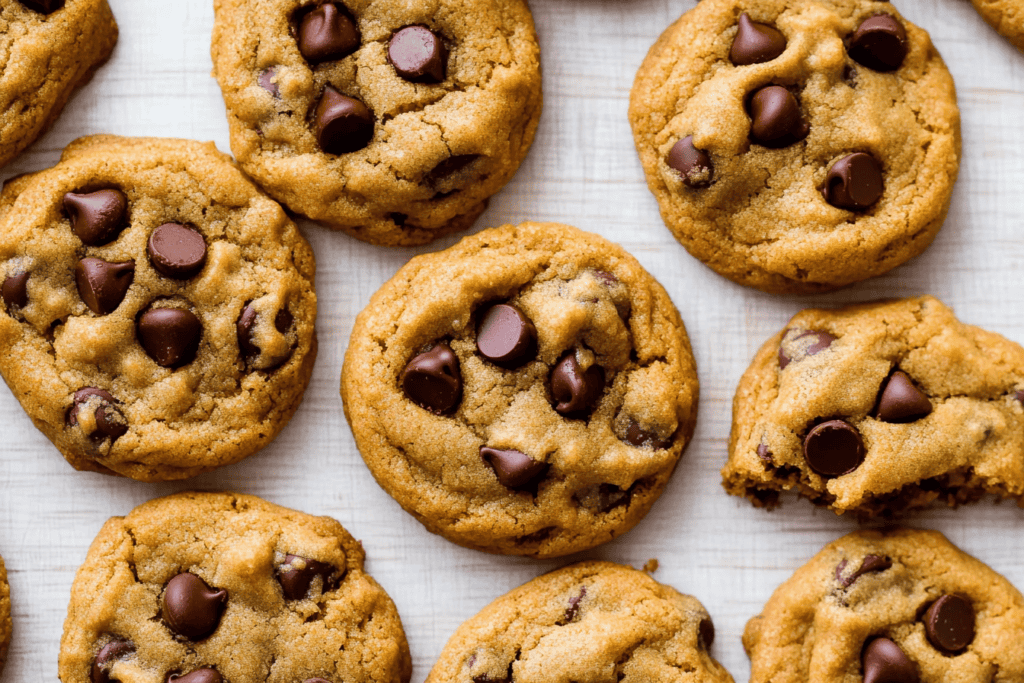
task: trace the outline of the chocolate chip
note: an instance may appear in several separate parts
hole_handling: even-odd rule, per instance
[[[671,444],[671,440],[663,440],[658,438],[656,434],[643,430],[635,420],[630,420],[626,432],[626,441],[634,446],[641,447],[648,447],[657,450],[668,448]]]
[[[780,369],[785,369],[793,359],[786,351],[785,346],[791,344],[795,346],[794,350],[802,352],[801,358],[815,355],[828,348],[838,338],[826,331],[814,330],[801,332],[790,328],[785,334],[779,348],[778,357]]]
[[[331,86],[327,86],[314,114],[314,128],[319,146],[325,153],[338,155],[359,150],[367,146],[372,138],[374,130],[374,117],[363,103],[355,99],[341,94]]]
[[[441,185],[449,186],[444,181],[449,180],[479,158],[480,154],[463,154],[451,156],[437,164],[424,178],[424,183],[433,188],[442,190]]]
[[[228,598],[228,592],[222,589],[216,590],[212,589],[200,578],[186,571],[177,575],[170,580],[165,589],[163,599],[163,617],[172,631],[193,641],[199,641],[210,635],[217,628]]]
[[[1017,390],[1014,394],[1014,399],[1018,401],[1019,403],[1024,404],[1024,390]]]
[[[243,309],[236,324],[236,331],[240,354],[244,362],[251,363],[260,356],[261,349],[253,342],[252,338],[258,315],[256,309],[248,303]],[[275,328],[282,334],[286,333],[291,327],[294,321],[292,314],[285,308],[281,308],[275,316]],[[289,349],[288,353],[276,358],[270,359],[268,365],[258,368],[262,370],[271,370],[281,366],[291,355],[293,350]]]
[[[918,683],[920,679],[917,667],[894,641],[884,637],[879,637],[869,641],[862,653],[863,683]]]
[[[757,448],[756,451],[758,458],[763,462],[767,464],[773,464],[773,459],[772,454],[767,445],[763,443],[760,443]]]
[[[29,272],[21,272],[6,277],[0,289],[0,296],[3,300],[9,313],[15,308],[22,308],[28,305],[27,284],[29,277]]]
[[[737,33],[730,50],[730,61],[736,65],[747,65],[767,62],[773,60],[783,53],[787,44],[786,38],[776,29],[766,24],[753,22],[746,13],[742,13],[739,18]]]
[[[87,435],[95,442],[101,442],[108,438],[113,442],[128,431],[128,425],[122,413],[115,406],[120,403],[107,391],[93,387],[86,387],[76,391],[72,398],[73,402],[65,417],[66,424],[71,427],[79,425],[78,415],[81,405],[95,398],[97,405],[94,411],[95,431]]]
[[[20,0],[21,3],[30,9],[45,14],[49,14],[64,6],[64,0]]]
[[[331,683],[331,682],[325,679],[321,678],[310,678],[312,679],[307,679],[302,683]]]
[[[110,683],[110,671],[114,662],[121,659],[130,654],[134,653],[136,649],[134,644],[129,641],[120,639],[110,641],[101,648],[94,659],[90,673],[91,683]]]
[[[575,351],[569,351],[558,362],[552,372],[550,380],[552,395],[557,403],[554,409],[562,415],[579,416],[591,410],[600,398],[605,384],[604,370],[595,363],[584,372],[577,361]]]
[[[937,649],[947,654],[955,654],[967,647],[973,641],[975,634],[975,613],[971,602],[960,596],[947,594],[942,596],[929,607],[924,616],[925,632],[930,643]]]
[[[839,208],[851,210],[863,210],[869,208],[882,196],[884,188],[881,167],[872,155],[858,152],[846,156],[836,161],[828,171],[822,191],[823,196],[828,203]]]
[[[320,577],[320,592],[327,592],[332,587],[331,578],[338,573],[334,566],[326,563],[290,554],[285,557],[285,564],[279,567],[277,577],[281,585],[285,598],[289,600],[298,600],[306,597],[315,578]]]
[[[201,668],[184,675],[173,674],[167,679],[168,683],[223,683],[223,677],[215,670],[211,668]]]
[[[161,367],[176,368],[189,363],[195,358],[202,333],[202,325],[198,318],[188,310],[172,308],[152,308],[139,317],[136,327],[140,343],[148,355]]]
[[[88,257],[79,261],[75,269],[76,284],[81,298],[92,311],[99,315],[106,315],[113,312],[121,303],[134,279],[135,267],[134,261],[111,263],[98,258]]]
[[[595,277],[599,280],[601,284],[607,287],[611,287],[618,283],[619,281],[617,277],[611,273],[605,271],[595,270],[593,273]]]
[[[447,50],[439,37],[424,26],[406,26],[397,31],[389,41],[387,57],[398,75],[408,81],[424,83],[439,83],[445,79],[445,68],[447,60]]]
[[[838,476],[854,471],[864,459],[864,448],[862,439],[858,431],[851,424],[839,419],[833,419],[818,425],[809,431],[804,441],[804,454],[809,467],[821,476],[831,477]]]
[[[462,381],[458,358],[446,342],[439,342],[429,350],[415,356],[404,369],[400,381],[406,396],[420,406],[437,414],[448,414],[456,408],[461,397]]]
[[[874,555],[866,555],[863,559],[860,567],[844,578],[843,573],[849,562],[844,559],[837,565],[835,574],[838,582],[845,588],[850,586],[861,576],[867,573],[880,572],[892,567],[892,561],[889,557],[885,557]]]
[[[357,28],[351,17],[334,3],[326,3],[305,14],[300,21],[298,31],[298,44],[301,55],[311,64],[340,59],[355,51],[360,45],[360,36]]]
[[[785,88],[777,85],[769,85],[756,91],[750,101],[750,114],[752,121],[750,137],[755,142],[768,147],[778,148],[793,144],[805,138],[809,132],[809,126],[803,118],[799,105],[794,95]]]
[[[578,616],[582,599],[586,596],[587,591],[585,586],[580,586],[580,591],[578,595],[570,597],[563,619],[561,623],[564,624],[573,622]]]
[[[705,650],[710,649],[714,641],[715,635],[715,629],[710,616],[701,620],[698,627],[698,633],[699,641],[703,646]]]
[[[518,450],[500,450],[484,446],[480,448],[480,457],[492,467],[500,483],[511,489],[517,490],[530,488],[540,480],[548,469],[548,463],[536,461]]]
[[[573,497],[578,504],[589,510],[605,513],[621,505],[628,504],[631,498],[631,490],[624,490],[613,484],[603,483],[599,485],[586,486],[574,493]]]
[[[263,71],[262,71],[258,77],[258,84],[275,98],[280,98],[280,92],[278,84],[273,80],[277,73],[278,69],[277,67],[272,67]]]
[[[69,216],[73,232],[88,246],[101,246],[114,240],[127,225],[127,200],[124,194],[116,189],[103,189],[91,193],[79,194],[68,192],[63,196],[63,206]]]
[[[199,273],[205,263],[207,248],[204,238],[198,231],[177,223],[166,223],[156,228],[152,233],[148,242],[147,250],[153,266],[160,273],[173,279],[188,279]]]
[[[891,423],[907,423],[915,421],[929,415],[933,409],[932,403],[925,394],[914,385],[907,374],[901,371],[896,371],[884,382],[877,401],[877,409],[875,415],[879,420]]]
[[[669,152],[666,161],[667,165],[679,173],[685,185],[694,188],[701,188],[709,186],[713,178],[713,166],[710,156],[704,151],[697,149],[693,143],[693,135],[688,135],[675,143]]]
[[[901,66],[909,50],[909,44],[905,29],[898,21],[888,14],[879,14],[864,20],[858,27],[850,39],[848,51],[850,57],[860,64],[876,71],[887,72],[896,70]]]
[[[483,315],[477,328],[476,345],[479,353],[492,362],[509,367],[517,366],[532,359],[536,352],[536,328],[527,316],[517,307],[507,304],[497,304],[489,308]]]

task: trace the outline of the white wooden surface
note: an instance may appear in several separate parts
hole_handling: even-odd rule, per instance
[[[585,556],[641,565],[650,557],[661,561],[655,577],[699,598],[709,608],[719,632],[712,652],[741,683],[750,670],[739,639],[743,628],[779,583],[828,541],[856,528],[856,523],[791,498],[770,514],[725,494],[719,486],[736,383],[758,346],[803,307],[930,293],[953,305],[961,318],[1024,342],[1024,204],[1020,200],[1024,169],[1024,58],[982,21],[965,0],[896,0],[901,13],[928,30],[956,78],[963,121],[963,161],[948,220],[925,255],[887,275],[835,294],[803,298],[770,296],[729,283],[691,258],[664,227],[643,179],[626,118],[628,90],[647,48],[670,22],[692,6],[692,0],[532,0],[542,48],[545,105],[538,135],[524,166],[477,223],[478,228],[530,219],[563,221],[622,243],[665,285],[682,314],[693,341],[702,387],[697,433],[663,497],[634,532],[589,553],[550,562],[496,557],[460,548],[428,533],[379,488],[360,459],[343,415],[338,391],[340,368],[353,320],[375,290],[415,253],[450,246],[455,238],[418,250],[373,247],[308,223],[302,226],[317,254],[320,353],[305,400],[292,422],[269,448],[237,465],[186,482],[155,485],[73,471],[27,418],[6,388],[0,388],[0,549],[10,572],[15,632],[3,682],[55,681],[58,647],[73,575],[104,520],[156,496],[190,488],[229,489],[260,495],[273,502],[338,519],[365,544],[369,568],[398,604],[412,649],[415,683],[422,682],[452,630],[497,596],[546,570]],[[110,0],[122,32],[113,58],[70,104],[52,131],[0,173],[1,178],[55,164],[61,148],[78,136],[101,132],[211,139],[227,152],[227,130],[219,88],[210,76],[211,0],[156,2]],[[907,518],[911,525],[936,528],[1024,589],[1023,510],[988,500],[956,511],[934,510]]]

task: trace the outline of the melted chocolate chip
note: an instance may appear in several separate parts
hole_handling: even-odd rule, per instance
[[[314,114],[314,128],[318,144],[325,153],[337,155],[353,152],[366,147],[372,138],[374,130],[374,117],[366,106],[358,100],[341,94],[331,86],[327,86]]]
[[[882,196],[884,188],[881,167],[872,155],[858,152],[846,156],[836,161],[828,171],[822,193],[828,203],[839,208],[857,211],[869,208]]]
[[[552,372],[550,380],[552,395],[557,403],[554,409],[562,415],[579,417],[590,411],[600,398],[604,390],[605,378],[603,369],[595,363],[584,372],[576,359],[575,351],[570,351],[559,360]]]
[[[816,330],[807,331],[791,336],[790,332],[796,332],[796,330],[787,330],[782,342],[800,342],[799,346],[803,349],[803,357],[812,356],[828,348],[837,338],[828,332]],[[785,369],[793,359],[785,352],[784,345],[780,344],[778,358],[780,369]]]
[[[424,178],[424,183],[436,190],[443,190],[447,192],[454,191],[454,188],[447,189],[451,183],[445,181],[450,181],[462,171],[479,158],[480,154],[463,154],[451,156],[437,164]]]
[[[194,359],[198,349],[203,329],[201,322],[193,313],[187,310],[174,308],[151,308],[140,316],[136,325],[137,335],[140,343],[148,355],[161,367],[176,368],[188,364]]]
[[[298,44],[301,55],[311,64],[340,59],[355,51],[360,45],[360,35],[355,23],[349,15],[334,3],[326,3],[305,14],[299,22],[298,33]]]
[[[18,0],[26,7],[40,13],[49,14],[63,7],[66,0]]]
[[[917,667],[894,641],[883,637],[879,637],[869,641],[862,653],[863,683],[918,683],[920,679]]]
[[[714,641],[715,635],[715,629],[710,616],[701,620],[698,627],[698,635],[699,641],[704,648],[706,650],[710,649]]]
[[[861,576],[868,573],[880,572],[886,570],[892,566],[892,561],[889,557],[885,557],[873,555],[866,555],[863,559],[860,567],[844,578],[843,573],[849,562],[844,559],[837,565],[835,574],[837,580],[842,587],[846,588],[850,586]]]
[[[273,80],[277,73],[278,69],[277,67],[271,67],[261,72],[258,78],[258,84],[275,98],[280,98],[280,90],[278,84]]]
[[[947,594],[942,596],[929,607],[924,616],[925,633],[930,643],[937,649],[947,654],[956,654],[965,648],[973,641],[975,634],[975,612],[970,601],[960,596]]]
[[[709,186],[713,178],[713,165],[710,157],[705,151],[697,149],[693,143],[693,135],[688,135],[675,143],[671,149],[666,159],[667,165],[679,173],[685,185],[694,188],[701,188]]]
[[[809,134],[809,125],[804,119],[796,98],[786,88],[776,85],[769,85],[756,91],[750,101],[750,114],[752,121],[750,136],[753,141],[767,147],[778,148],[788,146],[804,139]]]
[[[769,25],[753,22],[745,12],[739,16],[737,33],[730,50],[730,61],[736,65],[747,65],[767,62],[775,59],[783,53],[787,44],[786,38],[777,30]]]
[[[9,314],[14,308],[22,308],[28,305],[27,284],[30,275],[27,271],[5,277],[1,288],[0,293]]]
[[[101,648],[94,659],[91,667],[90,676],[91,683],[107,683],[111,682],[110,670],[115,662],[135,652],[135,645],[129,641],[119,639],[110,641]]]
[[[809,467],[821,476],[830,477],[840,476],[856,470],[864,459],[864,448],[862,439],[855,427],[842,420],[834,419],[818,425],[809,431],[804,441],[804,454]]]
[[[333,586],[332,577],[338,572],[333,565],[295,555],[288,554],[285,559],[285,564],[278,568],[277,578],[282,588],[285,598],[289,600],[300,600],[306,597],[315,579],[320,578],[320,592],[327,592]]]
[[[186,572],[177,575],[170,580],[165,589],[163,597],[163,617],[172,631],[193,641],[199,641],[210,635],[217,628],[228,599],[228,591],[221,589],[217,590],[211,589],[201,578]]]
[[[261,350],[253,341],[252,337],[258,316],[256,309],[248,303],[243,309],[236,324],[236,331],[240,354],[244,362],[251,363],[260,356]],[[284,335],[292,326],[294,318],[287,308],[281,308],[275,316],[275,328]],[[283,364],[293,354],[290,348],[288,353],[270,360],[266,366],[259,368],[263,370],[272,370]]]
[[[571,597],[568,602],[568,606],[565,612],[561,623],[565,624],[573,622],[579,614],[581,602],[587,593],[586,586],[580,586],[580,590],[579,594]]]
[[[548,463],[536,461],[518,450],[501,450],[483,446],[480,450],[481,458],[491,466],[500,483],[513,490],[519,490],[531,488],[541,479],[548,469]]]
[[[302,683],[331,683],[331,682],[325,679],[321,678],[309,678],[311,679],[307,679]]]
[[[150,236],[147,246],[147,250],[153,267],[164,276],[176,279],[189,279],[201,271],[205,262],[207,249],[205,239],[198,231],[177,223],[166,223],[156,228]]]
[[[211,668],[201,668],[184,675],[173,674],[167,679],[169,683],[223,683],[223,677],[215,670]]]
[[[491,362],[508,367],[518,366],[532,359],[536,353],[536,328],[527,316],[517,307],[507,304],[497,304],[489,308],[482,317],[477,329],[476,343],[479,353]]]
[[[401,384],[407,397],[420,406],[437,414],[448,414],[455,410],[461,397],[462,381],[458,358],[446,342],[439,342],[428,350],[415,356],[404,369],[400,379]]]
[[[89,434],[89,438],[98,443],[109,438],[112,442],[128,431],[128,426],[123,415],[116,407],[119,403],[109,392],[95,387],[86,387],[74,392],[72,403],[65,417],[66,426],[73,427],[79,424],[78,415],[81,405],[93,399],[99,403],[94,411],[95,431]]]
[[[70,218],[72,230],[80,238],[83,243],[89,246],[101,246],[114,240],[127,225],[127,200],[124,194],[116,189],[105,189],[83,194],[68,192],[63,196],[63,206]]]
[[[925,394],[914,385],[907,374],[901,371],[896,371],[884,382],[877,401],[876,417],[880,420],[891,423],[909,423],[920,419],[930,414],[933,409],[932,403]]]
[[[638,447],[648,447],[657,450],[668,448],[671,444],[671,440],[663,440],[659,438],[654,433],[643,430],[635,420],[630,420],[626,432],[626,441],[632,445]]]
[[[88,257],[79,261],[75,269],[75,279],[80,296],[85,304],[97,315],[106,315],[113,312],[121,303],[134,279],[135,269],[134,261],[110,263],[98,258]]]
[[[850,39],[848,50],[850,57],[860,64],[876,71],[885,72],[894,71],[901,66],[909,50],[909,43],[904,27],[894,18],[887,14],[880,14],[868,18],[860,24]]]
[[[439,83],[445,79],[445,68],[447,61],[447,51],[440,37],[425,27],[415,25],[402,28],[393,35],[388,44],[388,60],[395,69],[396,73],[404,79],[412,82],[429,83]]]
[[[769,464],[773,464],[773,459],[772,454],[767,445],[763,443],[760,443],[757,448],[756,451],[758,458],[764,463]]]
[[[599,485],[586,486],[574,493],[573,497],[578,504],[589,510],[605,513],[621,505],[629,505],[632,493],[630,489],[624,490],[613,484],[603,483]]]

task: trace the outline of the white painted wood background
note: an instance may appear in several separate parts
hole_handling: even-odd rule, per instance
[[[692,259],[663,226],[643,179],[626,118],[628,91],[645,52],[665,27],[694,4],[690,0],[532,0],[542,51],[545,106],[537,137],[523,167],[477,223],[477,228],[530,219],[563,221],[618,241],[664,284],[682,314],[692,338],[702,386],[697,432],[662,499],[632,533],[592,552],[552,561],[496,557],[458,547],[425,531],[378,487],[356,451],[339,398],[339,372],[353,320],[375,290],[414,254],[451,245],[455,237],[423,249],[389,249],[367,245],[307,222],[301,226],[317,252],[320,354],[304,402],[292,422],[269,448],[239,464],[186,482],[156,485],[73,471],[29,420],[6,388],[0,388],[0,552],[7,561],[13,601],[14,638],[3,682],[55,681],[60,635],[73,576],[102,522],[156,496],[192,488],[234,490],[259,495],[275,503],[338,519],[364,543],[369,570],[394,598],[403,620],[414,658],[413,683],[421,683],[453,629],[499,595],[548,570],[582,558],[602,558],[640,566],[651,557],[661,562],[655,577],[699,598],[711,612],[718,632],[712,652],[741,683],[750,675],[739,634],[776,587],[825,543],[857,527],[855,523],[792,498],[771,514],[725,494],[719,486],[736,384],[758,346],[802,307],[931,293],[953,306],[962,319],[1024,342],[1024,201],[1024,57],[987,26],[965,0],[896,0],[899,10],[930,33],[956,79],[963,122],[963,160],[947,224],[924,256],[886,275],[829,296],[769,296],[728,282]],[[122,32],[112,59],[72,101],[51,132],[0,173],[1,178],[54,165],[66,143],[84,134],[158,135],[212,140],[229,152],[221,94],[210,74],[209,42],[213,17],[211,0],[110,1]],[[906,518],[914,526],[936,528],[1024,589],[1024,510],[987,500],[955,511],[935,510]]]

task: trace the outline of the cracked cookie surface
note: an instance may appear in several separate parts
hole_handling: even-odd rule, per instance
[[[671,681],[681,683],[732,683],[733,679],[709,652],[715,634],[711,618],[700,602],[629,567],[606,562],[584,562],[547,573],[502,596],[460,626],[446,644],[426,683],[545,683],[551,681],[587,681],[593,683],[632,683],[636,681]]]
[[[906,683],[1009,683],[1024,679],[1024,598],[1002,575],[958,549],[937,532],[903,529],[886,532],[866,531],[852,533],[827,545],[775,591],[760,614],[748,621],[742,640],[751,662],[751,683],[881,683],[888,680]]]
[[[748,497],[755,505],[775,505],[781,490],[792,490],[838,513],[852,511],[861,517],[886,516],[938,502],[954,505],[974,501],[987,493],[1024,502],[1024,348],[1000,336],[959,322],[948,307],[930,296],[830,310],[808,309],[793,317],[786,328],[765,343],[740,381],[735,397],[728,463],[723,470],[723,485],[730,494]]]
[[[526,223],[483,231],[444,251],[415,257],[373,296],[356,320],[341,375],[344,407],[360,452],[380,485],[431,531],[460,544],[494,553],[555,556],[590,548],[624,533],[639,521],[662,492],[695,427],[698,386],[695,365],[683,323],[664,289],[624,249],[598,236],[559,224]]]
[[[444,234],[469,227],[486,207],[487,200],[510,180],[531,145],[541,111],[540,58],[532,18],[525,0],[429,0],[399,4],[382,0],[309,1],[301,0],[216,0],[212,47],[214,70],[226,103],[233,152],[241,165],[266,191],[294,211],[373,244],[424,244]]]
[[[774,0],[750,4],[742,0],[712,0],[689,11],[661,35],[640,67],[631,93],[629,117],[646,178],[667,226],[692,255],[732,281],[771,292],[826,291],[880,274],[921,253],[934,238],[946,215],[960,160],[960,123],[953,81],[927,34],[901,17],[891,3],[866,0]]]
[[[97,136],[73,141],[56,167],[7,181],[0,202],[0,372],[32,420],[76,469],[113,473],[141,480],[178,479],[240,460],[268,444],[285,425],[299,405],[316,355],[313,251],[280,206],[264,195],[230,160],[211,145],[191,141]]]
[[[972,4],[985,21],[999,33],[1005,37],[1019,50],[1024,51],[1024,5],[1018,0],[972,0]]]
[[[384,590],[363,571],[365,556],[361,546],[338,522],[273,505],[256,497],[238,494],[186,492],[154,500],[135,508],[128,516],[108,519],[92,545],[74,580],[60,651],[59,675],[63,683],[106,683],[110,681],[164,683],[172,673],[192,683],[408,683],[411,670],[410,655],[398,613]]]

